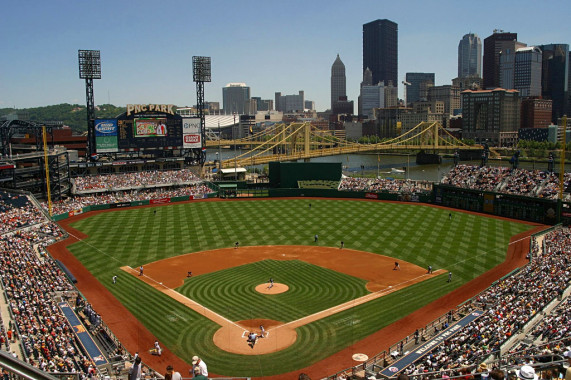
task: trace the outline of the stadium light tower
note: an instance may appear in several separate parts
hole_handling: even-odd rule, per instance
[[[200,121],[201,145],[202,147],[200,155],[200,163],[202,167],[206,160],[206,147],[205,140],[206,142],[205,120],[204,109],[205,105],[204,96],[204,82],[211,82],[211,57],[193,56],[192,60],[193,62],[193,80],[196,84],[197,92],[197,104]]]
[[[87,124],[88,128],[88,142],[87,153],[88,159],[96,154],[95,143],[94,127],[95,121],[95,110],[93,90],[93,79],[101,79],[101,69],[100,50],[78,50],[79,74],[80,79],[85,79],[86,87]]]

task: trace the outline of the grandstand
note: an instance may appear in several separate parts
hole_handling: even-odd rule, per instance
[[[531,364],[540,375],[555,378],[565,371],[563,353],[571,349],[571,286],[571,229],[558,225],[534,236],[530,245],[529,264],[490,285],[486,290],[397,342],[390,342],[392,347],[359,365],[329,374],[330,379],[357,378],[392,378],[404,373],[414,379],[455,378],[484,378],[494,371],[502,371],[506,376],[525,364]],[[101,378],[125,376],[135,353],[128,352],[95,310],[76,288],[64,271],[47,252],[45,247],[65,237],[66,233],[47,216],[48,204],[42,204],[43,210],[32,195],[19,192],[0,191],[0,278],[4,295],[0,318],[0,350],[15,354],[25,363],[46,373],[81,378],[96,376]],[[68,213],[97,205],[129,204],[146,201],[193,197],[199,198],[216,194],[208,184],[191,172],[184,170],[130,173],[78,177],[72,180],[73,196],[63,198],[54,204],[54,215]],[[460,165],[451,170],[442,181],[444,186],[543,199],[555,199],[559,184],[557,177],[551,173],[518,169],[480,167]],[[352,192],[410,194],[430,194],[434,191],[431,182],[354,178],[344,178],[339,182],[325,182],[300,181],[299,188],[336,188],[339,193]],[[0,366],[14,368],[9,356],[1,355]],[[143,371],[151,378],[160,375],[147,365]],[[565,189],[571,180],[571,173],[565,173]]]

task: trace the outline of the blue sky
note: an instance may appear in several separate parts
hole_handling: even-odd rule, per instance
[[[376,19],[388,19],[397,23],[399,30],[399,80],[404,79],[406,72],[435,72],[437,85],[448,84],[457,74],[457,46],[463,35],[472,31],[484,39],[495,29],[518,33],[518,40],[531,45],[551,43],[571,43],[571,0],[479,0],[475,1],[447,0],[420,1],[406,0],[332,0],[304,1],[212,0],[206,1],[94,0],[8,0],[2,4],[3,21],[0,36],[0,108],[10,107],[23,108],[63,103],[85,104],[85,82],[78,77],[77,50],[82,49],[100,50],[102,58],[102,80],[94,80],[95,104],[111,103],[119,106],[142,103],[167,103],[182,106],[196,104],[196,88],[192,80],[192,56],[210,56],[212,60],[212,82],[204,85],[206,101],[222,101],[222,87],[231,82],[245,82],[251,89],[251,95],[273,100],[274,93],[295,94],[304,89],[306,99],[315,101],[317,110],[322,111],[329,107],[331,66],[338,53],[346,67],[348,98],[356,103],[362,74],[362,25]],[[402,97],[402,86],[399,82],[399,93]]]

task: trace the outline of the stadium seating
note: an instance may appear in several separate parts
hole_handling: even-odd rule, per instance
[[[417,181],[397,179],[369,178],[361,178],[347,177],[342,179],[338,188],[339,191],[353,191],[376,192],[407,193],[428,193],[432,191],[432,183],[425,181]]]
[[[439,346],[426,353],[421,360],[405,370],[412,377],[437,372],[432,378],[467,374],[465,368],[474,371],[484,361],[490,363],[490,368],[517,365],[517,359],[508,364],[497,360],[496,352],[525,330],[531,331],[527,340],[523,337],[514,347],[506,349],[516,357],[531,354],[536,365],[545,354],[558,355],[571,344],[570,297],[559,300],[568,293],[571,276],[569,269],[571,246],[571,229],[557,227],[533,244],[530,264],[514,274],[497,282],[472,300],[469,307],[483,309],[485,314]],[[97,314],[85,300],[80,297],[72,284],[45,250],[45,246],[63,237],[63,233],[55,223],[49,221],[28,197],[0,191],[0,278],[25,360],[38,368],[50,372],[78,372],[86,376],[93,372],[95,367],[82,346],[74,339],[71,327],[57,307],[54,295],[77,305],[76,310],[109,358],[128,355]],[[453,186],[474,188],[542,197],[553,197],[559,179],[549,173],[498,168],[482,168],[459,165],[448,173],[444,181]],[[89,205],[176,196],[183,194],[203,194],[210,191],[205,185],[199,182],[183,186],[179,183],[159,180],[155,185],[168,184],[157,189],[134,190],[72,197],[56,204],[56,213],[62,213]],[[356,191],[430,192],[430,184],[421,182],[356,178],[344,178],[338,190]],[[3,338],[6,349],[13,347],[8,341],[6,321],[0,320],[0,349]],[[438,324],[425,331],[427,338],[438,333]],[[124,177],[120,186],[107,186],[107,190],[125,188]],[[547,311],[546,306],[559,303],[552,311]],[[566,184],[571,180],[571,175],[565,174]],[[410,347],[414,347],[412,338],[406,341]],[[138,186],[139,182],[129,182],[128,186]],[[538,319],[536,327],[529,325]]]
[[[559,178],[553,173],[538,170],[514,169],[504,167],[482,166],[465,165],[461,164],[452,168],[440,182],[444,184],[461,188],[474,189],[484,191],[492,191],[502,193],[550,199],[556,199],[559,191]],[[564,189],[567,189],[571,180],[571,173],[564,173]],[[565,200],[571,199],[570,195],[566,193]]]

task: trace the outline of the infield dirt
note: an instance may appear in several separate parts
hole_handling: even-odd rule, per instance
[[[407,262],[399,261],[399,269],[395,271],[394,258],[356,250],[314,246],[257,246],[251,247],[229,248],[198,252],[174,257],[150,263],[144,266],[144,276],[140,276],[137,269],[122,267],[124,271],[147,283],[163,293],[187,306],[221,326],[214,336],[214,343],[220,348],[228,352],[245,355],[257,355],[270,353],[282,350],[293,344],[297,337],[296,328],[317,320],[351,308],[419,282],[446,272],[443,268],[428,275],[426,269]],[[258,319],[235,322],[230,321],[173,290],[183,284],[187,274],[187,268],[192,267],[193,276],[222,270],[260,261],[265,259],[280,260],[301,260],[308,263],[367,280],[367,289],[372,292],[364,296],[291,322],[269,321],[262,323]],[[267,294],[277,294],[287,290],[287,284],[276,283],[268,290],[268,284],[252,284],[252,291],[257,291]],[[253,348],[247,344],[246,337],[249,331],[261,333],[259,326],[265,324],[267,333],[265,338],[258,339]]]

